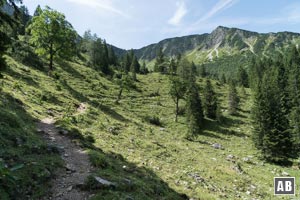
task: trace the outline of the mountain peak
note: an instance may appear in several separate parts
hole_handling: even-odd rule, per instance
[[[221,31],[230,30],[231,28],[223,26],[219,26],[213,30],[213,32],[216,31]]]

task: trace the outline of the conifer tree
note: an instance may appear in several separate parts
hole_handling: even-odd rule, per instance
[[[194,82],[195,80],[196,71],[193,70],[195,69],[192,65],[187,59],[183,58],[184,59],[181,59],[178,65],[177,70],[177,75],[186,83],[190,82],[188,81]]]
[[[108,55],[109,65],[113,65],[116,66],[117,64],[117,58],[114,51],[112,46],[110,45],[108,49]]]
[[[130,71],[131,62],[132,62],[130,58],[128,51],[124,56],[123,59],[122,63],[122,67],[124,72],[127,73]]]
[[[223,85],[226,84],[226,78],[224,74],[225,73],[223,73],[220,79],[220,83]]]
[[[201,65],[200,68],[199,73],[202,78],[205,78],[207,75],[205,65]]]
[[[100,67],[101,71],[105,74],[108,74],[109,72],[109,57],[107,44],[105,40],[104,40],[102,44],[102,50],[101,59],[101,63]]]
[[[132,63],[132,61],[135,55],[134,56],[134,52],[133,49],[131,49],[128,54],[129,58],[129,62]]]
[[[216,115],[216,119],[218,123],[222,123],[223,121],[223,117],[220,103],[217,104]]]
[[[99,69],[100,69],[101,62],[102,56],[101,58],[102,52],[102,40],[99,38],[97,38],[92,44],[90,54],[91,52],[91,62],[94,68]]]
[[[138,66],[140,66],[135,55],[134,54],[130,68],[130,70],[133,80],[135,81],[137,80],[136,75],[137,69],[138,71],[140,67]]]
[[[292,131],[295,143],[295,148],[297,152],[298,156],[300,153],[300,54],[298,50],[294,45],[288,52],[287,59],[287,70],[289,71],[287,77],[288,75],[288,86],[286,90],[288,94],[288,100],[289,98],[287,109],[290,111],[289,116],[291,131]],[[286,80],[285,77],[282,77],[283,81]],[[281,85],[286,84],[284,81]]]
[[[38,5],[34,12],[34,16],[33,14],[34,18],[35,16],[39,16],[42,12],[42,10],[40,6],[41,5]]]
[[[141,66],[140,73],[143,74],[147,74],[148,72],[145,61],[144,60]]]
[[[273,67],[268,69],[263,76],[261,83],[259,83],[257,88],[255,92],[255,98],[253,112],[254,130],[253,139],[255,144],[257,148],[261,150],[263,156],[267,161],[279,163],[283,163],[287,162],[293,152],[293,140],[292,135],[289,129],[289,123],[283,101],[284,101],[282,91],[279,86],[279,79],[280,77],[278,68]]]
[[[249,85],[248,74],[244,68],[240,67],[239,66],[238,73],[238,80],[237,80],[239,85],[245,87],[249,87]]]
[[[186,103],[186,111],[188,127],[187,138],[190,139],[194,136],[200,133],[201,130],[203,126],[203,113],[201,101],[196,83],[193,81],[191,81],[188,86],[187,92]]]
[[[233,115],[238,113],[237,112],[239,107],[239,101],[240,101],[239,97],[237,93],[236,86],[235,88],[234,82],[231,81],[231,83],[229,85],[228,99],[228,103],[229,109],[228,107],[229,113],[229,114]]]
[[[204,90],[204,99],[203,106],[204,112],[206,116],[207,117],[212,119],[216,119],[217,115],[217,109],[218,105],[217,96],[213,89],[213,87],[209,79],[208,81],[207,79],[206,84]]]
[[[190,70],[191,75],[190,76],[196,77],[197,73],[197,68],[194,62],[192,60],[191,65],[191,69],[190,67],[191,72]]]

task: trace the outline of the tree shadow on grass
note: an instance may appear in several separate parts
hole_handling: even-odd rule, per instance
[[[189,199],[187,195],[178,193],[173,189],[168,186],[168,183],[164,182],[155,172],[145,166],[139,166],[126,160],[122,155],[112,152],[105,152],[101,149],[93,144],[93,140],[90,135],[89,138],[83,135],[80,130],[69,129],[71,139],[77,139],[82,146],[88,149],[91,163],[95,168],[91,175],[87,178],[83,189],[90,191],[96,195],[92,199],[96,200],[101,199],[168,199],[185,200]],[[95,177],[99,177],[113,183],[111,186],[105,186],[100,184],[95,179]]]
[[[32,78],[30,72],[21,73],[23,74],[17,72],[9,67],[8,68],[7,70],[6,68],[6,72],[17,80],[26,84],[30,85],[34,87],[38,87],[40,86],[39,83]]]
[[[93,198],[94,200],[99,199],[171,199],[182,200],[189,199],[187,195],[178,193],[173,189],[168,186],[168,183],[164,182],[161,178],[156,175],[155,172],[148,168],[143,166],[138,166],[132,163],[125,160],[122,155],[111,152],[105,154],[98,150],[97,155],[102,158],[102,161],[107,164],[99,168],[95,171],[95,175],[110,181],[116,184],[116,186],[112,188],[106,188],[102,189],[90,187],[89,189],[94,191],[97,195]],[[96,162],[91,158],[92,164],[96,164]]]
[[[101,104],[100,103],[99,107],[101,110],[102,111],[106,114],[119,121],[125,122],[129,122],[130,120],[127,119],[118,113],[114,110],[112,109],[108,106]]]
[[[68,84],[66,80],[62,80],[61,82],[60,80],[61,85],[68,91],[69,91],[72,96],[80,102],[89,102],[89,99],[81,93],[74,89]]]
[[[85,78],[82,74],[72,67],[68,62],[61,60],[60,59],[57,63],[61,66],[61,70],[62,69],[68,73],[73,75],[75,77],[81,79]]]
[[[114,119],[122,122],[130,122],[130,120],[126,118],[108,106],[103,104],[100,102],[94,100],[90,100],[92,101],[89,101],[89,104],[93,106],[95,108],[100,110]]]
[[[64,80],[65,81],[61,81],[62,86],[67,90],[68,90],[73,97],[74,98],[80,102],[85,102],[89,104],[94,107],[94,108],[99,109],[105,113],[106,114],[119,121],[125,122],[129,122],[130,121],[118,113],[114,110],[109,107],[94,100],[90,100],[89,98],[85,96],[81,93],[74,89]]]
[[[217,121],[207,119],[206,121],[205,119],[205,125],[204,129],[206,130],[205,132],[211,131],[209,132],[215,132],[216,134],[212,134],[215,138],[220,138],[225,139],[220,136],[216,135],[217,134],[228,135],[230,135],[240,137],[244,137],[248,135],[232,130],[227,129],[234,126],[233,125],[237,124],[241,124],[242,122],[241,120],[237,120],[229,118],[224,118],[222,123],[218,123]]]

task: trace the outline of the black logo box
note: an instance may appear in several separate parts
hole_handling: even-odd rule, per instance
[[[277,195],[295,195],[295,191],[296,187],[295,182],[295,177],[274,177],[274,194]],[[290,189],[288,190],[286,192],[286,189]]]

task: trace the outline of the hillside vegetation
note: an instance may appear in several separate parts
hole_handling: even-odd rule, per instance
[[[118,85],[98,72],[79,63],[61,61],[55,65],[56,70],[52,73],[58,75],[49,77],[45,71],[20,64],[11,58],[7,57],[9,69],[3,72],[2,87],[2,116],[6,115],[13,120],[10,125],[13,132],[5,131],[7,139],[12,138],[28,148],[34,153],[18,152],[23,156],[10,161],[11,166],[22,164],[22,168],[12,173],[26,174],[26,170],[31,169],[33,173],[40,173],[44,170],[53,170],[48,163],[52,161],[48,155],[45,161],[36,158],[43,155],[39,149],[31,149],[39,144],[30,140],[42,141],[34,129],[34,121],[50,115],[55,117],[58,121],[58,126],[70,130],[70,134],[79,133],[84,146],[87,136],[93,137],[95,141],[94,146],[90,150],[92,163],[98,168],[94,173],[109,180],[121,184],[120,188],[95,190],[96,195],[93,199],[127,199],[125,197],[153,199],[181,199],[179,193],[183,193],[191,197],[204,199],[229,198],[227,199],[256,197],[260,199],[273,198],[273,176],[279,176],[284,172],[294,176],[300,175],[297,168],[284,168],[269,164],[257,159],[258,153],[254,148],[251,141],[251,127],[249,117],[251,102],[250,91],[246,89],[246,94],[239,93],[242,98],[242,105],[237,116],[231,116],[227,114],[227,85],[222,85],[213,82],[215,88],[220,97],[225,118],[225,122],[221,125],[214,121],[207,119],[205,123],[205,131],[193,141],[185,140],[185,135],[187,128],[184,116],[179,116],[179,123],[174,123],[174,104],[169,95],[169,81],[166,75],[162,75],[155,73],[147,75],[138,75],[137,90],[125,91],[124,97],[119,104],[114,104],[118,93]],[[88,108],[86,113],[73,115],[81,102],[85,103]],[[11,156],[14,151],[20,151],[13,145],[8,145],[12,152],[1,154]],[[52,167],[57,167],[59,163],[57,156],[53,155]],[[159,126],[151,124],[151,118],[159,118]],[[223,149],[216,149],[211,146],[216,143],[221,144]],[[37,162],[39,169],[33,170],[31,162]],[[129,186],[124,183],[124,179],[130,179],[133,184]],[[203,88],[204,79],[198,79],[199,85]],[[20,123],[21,131],[15,125],[17,119]],[[45,154],[50,154],[45,147]],[[27,130],[28,134],[24,134],[23,130]],[[13,106],[10,110],[7,105]]]
[[[78,35],[64,15],[48,7],[44,9],[37,7],[34,16],[29,16],[25,6],[21,8],[21,19],[15,17],[9,12],[1,11],[0,36],[4,36],[0,43],[0,199],[46,199],[50,197],[52,180],[60,176],[61,169],[74,173],[66,161],[63,147],[55,144],[55,134],[68,141],[73,150],[84,154],[88,172],[82,183],[65,188],[65,192],[72,190],[84,190],[92,200],[108,199],[163,199],[167,200],[180,199],[285,199],[274,195],[273,178],[279,176],[299,177],[299,138],[300,110],[299,69],[300,53],[297,45],[299,34],[290,33],[262,34],[219,26],[213,33],[165,40],[158,44],[143,48],[140,52],[136,50],[124,51],[108,44],[87,30],[82,38]],[[18,10],[15,3],[20,1],[0,1],[0,6],[7,6],[13,10]],[[39,126],[43,122],[48,127]]]

